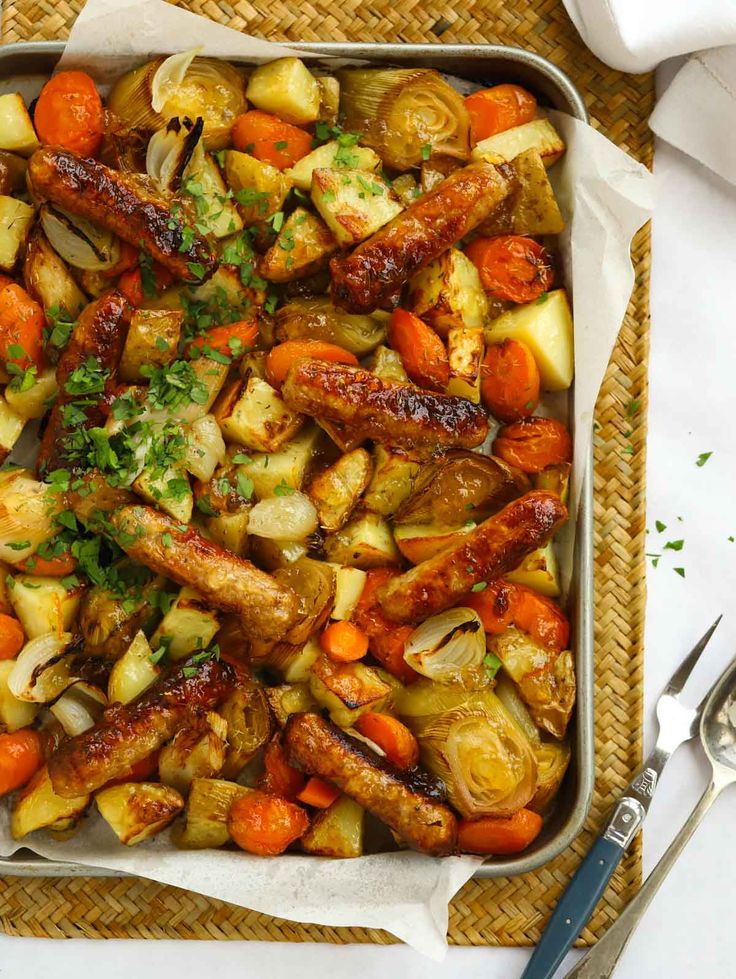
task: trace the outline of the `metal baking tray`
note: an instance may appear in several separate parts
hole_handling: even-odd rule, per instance
[[[572,730],[573,758],[554,810],[534,844],[521,855],[503,858],[491,858],[475,873],[478,878],[504,877],[531,872],[556,857],[572,843],[581,830],[590,806],[594,782],[593,609],[592,448],[586,463],[576,530],[575,563],[569,605],[573,626],[577,687],[577,704]],[[588,119],[585,103],[570,79],[559,69],[537,54],[511,47],[486,44],[473,45],[354,43],[298,43],[291,46],[312,54],[393,64],[425,66],[488,85],[506,81],[521,83],[535,93],[543,105],[562,110],[583,121]],[[23,42],[0,47],[0,90],[18,89],[36,94],[32,88],[34,79],[38,84],[51,74],[64,48],[63,42]],[[9,859],[0,859],[0,874],[12,876],[122,876],[118,873],[67,862],[46,860],[23,849]]]

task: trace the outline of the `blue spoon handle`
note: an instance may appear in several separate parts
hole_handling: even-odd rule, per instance
[[[588,922],[610,879],[623,856],[624,850],[620,845],[600,836],[579,867],[559,901],[533,954],[521,979],[550,979]]]

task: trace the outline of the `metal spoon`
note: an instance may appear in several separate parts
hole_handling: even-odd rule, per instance
[[[606,979],[611,976],[630,938],[669,871],[707,812],[724,788],[736,781],[736,659],[726,670],[712,691],[703,709],[700,726],[700,740],[712,767],[712,774],[710,784],[675,838],[639,891],[609,930],[567,975],[565,979]]]

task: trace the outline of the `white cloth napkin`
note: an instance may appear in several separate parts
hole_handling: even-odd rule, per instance
[[[732,136],[736,120],[736,0],[564,0],[568,12],[585,42],[598,57],[611,66],[627,72],[647,71],[669,58],[685,54],[691,55],[659,101],[650,121],[651,128],[658,136],[703,164],[729,182],[736,184],[736,141]]]

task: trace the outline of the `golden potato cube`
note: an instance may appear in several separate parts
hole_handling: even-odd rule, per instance
[[[152,651],[144,632],[138,631],[129,647],[113,665],[108,682],[107,694],[109,703],[129,704],[158,680],[160,670],[151,660]]]
[[[407,524],[394,527],[394,537],[399,550],[403,556],[415,565],[434,556],[449,547],[457,545],[462,539],[474,526],[466,528],[454,528],[440,527],[424,524]]]
[[[216,516],[207,518],[204,525],[208,535],[216,543],[237,555],[242,557],[247,555],[249,547],[248,522],[249,518],[249,507],[234,513],[221,513]]]
[[[91,796],[87,795],[71,798],[61,798],[54,791],[45,765],[34,776],[17,799],[11,815],[11,833],[15,840],[21,839],[30,833],[43,828],[67,829],[76,822],[90,803]]]
[[[333,722],[344,728],[352,727],[359,716],[369,710],[380,711],[387,703],[393,688],[384,681],[376,670],[360,662],[341,664],[334,664],[327,656],[322,656],[313,664],[309,678],[310,691],[319,705],[328,711]]]
[[[343,166],[358,170],[377,172],[381,167],[381,159],[371,148],[356,145],[343,148],[336,139],[318,147],[302,158],[290,169],[286,171],[286,175],[301,191],[310,192],[313,172],[317,169],[337,169]]]
[[[0,731],[14,732],[33,723],[36,716],[42,708],[41,704],[18,699],[11,692],[8,685],[8,679],[14,668],[15,660],[2,660],[0,664]]]
[[[558,597],[561,593],[558,564],[552,542],[549,542],[545,547],[537,549],[528,555],[516,569],[505,576],[508,581],[529,587],[548,597]]]
[[[21,192],[26,188],[27,172],[27,160],[16,154],[0,150],[0,193],[10,195]]]
[[[246,380],[236,380],[225,389],[214,408],[213,412],[226,440],[253,449],[268,453],[275,452],[298,433],[304,422],[304,416],[292,412],[285,404],[279,393],[266,382],[252,375]]]
[[[367,577],[366,572],[357,568],[335,564],[335,592],[334,603],[331,615],[332,620],[347,620],[351,619],[362,594]]]
[[[183,422],[191,422],[208,413],[221,391],[229,371],[228,365],[219,363],[208,357],[204,356],[195,360],[189,361],[197,381],[204,385],[207,391],[207,400],[200,404],[193,402],[184,405],[177,409],[177,415]]]
[[[403,502],[411,494],[414,479],[420,467],[420,460],[410,452],[400,449],[377,444],[374,448],[374,472],[363,500],[364,504],[369,510],[387,517],[395,514]]]
[[[69,631],[76,617],[84,590],[83,586],[67,589],[58,578],[22,574],[14,576],[14,584],[10,591],[10,598],[16,617],[20,620],[27,638],[31,639],[52,632],[58,634]]]
[[[162,782],[186,797],[193,778],[208,778],[216,775],[222,770],[226,756],[227,732],[227,722],[217,713],[210,711],[206,716],[204,723],[193,727],[180,729],[172,741],[163,747],[159,756],[159,776]]]
[[[311,275],[326,267],[329,257],[337,251],[338,245],[332,233],[324,222],[317,216],[302,208],[297,208],[286,220],[274,243],[264,255],[259,266],[259,274],[268,281],[277,282],[287,282]]]
[[[218,466],[224,464],[226,457],[226,449],[220,428],[212,414],[207,414],[192,422],[187,432],[187,443],[183,463],[184,467],[197,479],[206,482],[210,480]]]
[[[532,478],[536,489],[552,492],[559,496],[563,504],[567,505],[569,494],[569,485],[572,467],[570,463],[562,463],[547,467]]]
[[[339,113],[340,89],[340,85],[338,79],[333,76],[328,75],[316,77],[317,82],[320,88],[320,99],[319,120],[334,125],[337,121]]]
[[[259,66],[252,71],[246,87],[246,99],[258,109],[278,116],[286,121],[299,125],[316,121],[319,117],[321,101],[321,89],[316,79],[301,60],[295,57],[284,57]]]
[[[47,314],[53,309],[65,314],[73,320],[87,303],[87,299],[71,274],[66,264],[50,245],[38,225],[31,233],[26,250],[23,268],[23,276],[26,288],[31,295],[42,305]]]
[[[35,378],[34,383],[30,389],[14,391],[11,385],[6,386],[5,399],[10,409],[25,420],[40,419],[48,409],[48,402],[56,395],[58,388],[55,368],[46,366]]]
[[[165,829],[184,808],[184,800],[178,792],[169,786],[148,782],[128,782],[97,791],[95,801],[100,814],[124,845],[132,846],[152,837]]]
[[[132,483],[132,489],[146,501],[157,507],[180,523],[185,524],[191,520],[193,509],[193,495],[186,472],[183,468],[170,467],[162,472],[144,469]]]
[[[15,265],[22,247],[26,242],[35,217],[35,208],[15,198],[7,196],[0,196],[0,269],[7,272],[11,271]]]
[[[385,519],[379,514],[371,512],[365,512],[354,517],[339,530],[328,535],[324,545],[325,553],[329,561],[366,570],[400,563],[400,555],[389,526]]]
[[[16,153],[24,157],[30,156],[39,146],[34,127],[22,96],[17,93],[0,95],[0,150],[5,150]]]
[[[223,846],[231,840],[227,825],[227,819],[231,806],[235,801],[253,790],[230,781],[219,779],[193,778],[187,800],[184,830],[173,839],[178,847],[186,849],[214,848]]]
[[[519,184],[501,205],[495,209],[479,229],[481,235],[490,237],[509,233],[520,235],[557,235],[564,229],[564,221],[558,205],[542,159],[537,149],[531,149],[519,154],[512,162]]]
[[[379,176],[357,169],[340,169],[318,168],[313,171],[311,190],[312,201],[340,246],[349,247],[369,237],[402,211],[402,205],[387,183]]]
[[[375,350],[372,372],[384,380],[395,381],[405,383],[409,383],[409,379],[400,356],[396,351],[386,346],[381,345]]]
[[[357,448],[340,457],[335,463],[324,470],[312,480],[307,493],[317,509],[321,527],[329,532],[339,530],[347,521],[371,478],[373,466],[370,454],[365,449]]]
[[[11,407],[5,397],[0,393],[0,464],[4,461],[10,453],[20,437],[25,425],[25,419]]]
[[[414,313],[431,325],[441,336],[446,337],[452,328],[476,328],[485,326],[488,315],[488,302],[475,265],[458,249],[451,248],[425,267],[412,278],[409,285],[409,306]]]
[[[364,811],[360,805],[348,796],[343,794],[328,808],[316,814],[309,828],[300,840],[301,846],[305,852],[317,855],[341,859],[360,857],[363,852],[363,837]]]
[[[219,628],[219,619],[218,612],[212,609],[194,589],[184,586],[151,637],[151,645],[154,650],[166,644],[168,656],[174,660],[180,660],[193,653],[208,648]]]
[[[508,338],[522,341],[529,346],[539,369],[543,389],[551,391],[567,390],[571,385],[574,373],[574,344],[572,315],[565,289],[558,289],[548,293],[535,302],[514,308],[504,313],[488,325],[485,338],[489,344],[498,343]]]
[[[291,182],[276,168],[249,155],[235,150],[226,150],[225,155],[225,177],[237,203],[242,220],[246,226],[262,221],[279,211],[291,187]]]
[[[481,372],[485,346],[484,331],[482,327],[472,328],[451,328],[448,335],[448,353],[450,377],[447,389],[448,394],[465,398],[476,404],[480,403]]]
[[[196,162],[192,161],[186,171],[187,181],[191,181],[198,187],[203,205],[198,212],[198,222],[208,233],[219,239],[238,233],[243,229],[243,222],[235,202],[227,198],[227,188],[218,165],[209,153],[204,153],[199,156],[195,154]]]
[[[274,495],[274,491],[277,486],[285,484],[296,490],[301,490],[318,448],[324,437],[322,430],[315,424],[309,423],[291,440],[282,446],[278,451],[270,453],[254,453],[249,462],[239,465],[238,472],[253,481],[255,496],[259,499]]]
[[[479,142],[471,151],[471,161],[484,161],[495,164],[512,161],[522,153],[533,148],[539,153],[545,166],[549,167],[558,160],[565,150],[565,143],[548,119],[537,119],[528,123],[506,130]]]
[[[176,359],[179,340],[184,315],[183,311],[136,309],[132,316],[120,364],[120,374],[124,381],[137,382],[146,380],[140,369],[145,365],[155,368],[164,366]]]
[[[283,728],[291,714],[313,711],[318,707],[306,682],[292,684],[288,683],[265,688],[270,708],[278,726]]]

